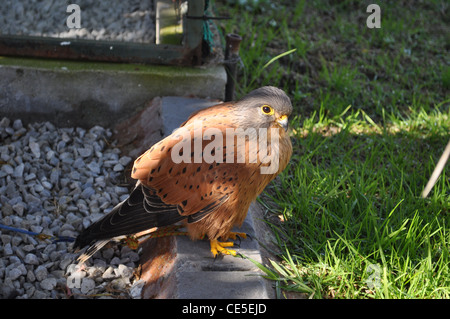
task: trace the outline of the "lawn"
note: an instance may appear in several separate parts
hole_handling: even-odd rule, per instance
[[[254,0],[224,1],[215,0],[212,4],[215,15],[232,17],[216,23],[223,33],[237,33],[243,37],[237,92],[237,98],[261,85],[273,85],[284,89],[292,99],[294,112],[290,120],[294,153],[289,166],[266,190],[259,200],[266,212],[266,222],[271,225],[279,248],[273,261],[261,267],[276,286],[278,297],[341,298],[450,298],[449,250],[450,246],[450,183],[448,163],[427,199],[420,196],[450,137],[449,5],[447,1],[258,1]],[[366,7],[371,3],[377,3],[381,9],[381,28],[368,28]],[[264,67],[271,59],[292,49],[296,50]]]

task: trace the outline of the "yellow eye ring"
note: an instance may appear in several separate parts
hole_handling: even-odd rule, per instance
[[[267,105],[262,105],[261,108],[261,112],[262,110],[263,114],[268,115],[272,115],[274,114],[274,110],[271,106]]]

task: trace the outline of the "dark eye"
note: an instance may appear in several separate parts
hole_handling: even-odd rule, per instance
[[[274,113],[273,108],[268,105],[265,105],[261,106],[261,109],[264,114],[271,115]]]

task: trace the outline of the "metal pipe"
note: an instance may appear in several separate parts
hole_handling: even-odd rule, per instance
[[[240,59],[239,55],[239,51],[241,40],[242,42],[242,37],[236,34],[227,34],[226,38],[225,59],[225,67],[227,74],[227,81],[225,89],[225,102],[234,100],[234,95],[237,73],[237,65]]]

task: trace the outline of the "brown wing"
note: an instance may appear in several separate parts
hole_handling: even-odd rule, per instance
[[[223,156],[214,153],[221,147],[215,148],[210,145],[209,150],[214,148],[210,163],[204,161],[205,155],[202,151],[208,149],[207,145],[216,142],[225,146],[225,129],[230,126],[227,122],[225,117],[230,106],[228,104],[224,104],[199,111],[184,123],[182,127],[155,145],[135,161],[131,176],[137,179],[146,186],[154,190],[164,203],[177,206],[180,214],[184,216],[194,215],[207,207],[216,208],[218,203],[222,204],[227,200],[230,191],[214,188],[215,182],[218,177],[228,174],[228,168],[222,165]],[[215,209],[207,209],[205,213],[213,211]]]
[[[205,122],[198,128],[197,133],[202,133],[209,127],[224,128],[224,123],[220,119],[225,106],[227,111],[229,106],[224,104],[217,107],[210,107],[197,113],[184,123],[182,128],[153,146],[136,160],[132,172],[132,177],[140,180],[128,199],[117,205],[109,214],[86,229],[78,236],[74,246],[83,247],[96,240],[108,239],[119,236],[133,234],[150,228],[170,225],[184,219],[189,223],[195,223],[216,210],[228,200],[230,191],[214,189],[214,182],[226,167],[220,168],[220,164],[194,163],[192,151],[187,152],[187,148],[181,148],[179,143],[185,140],[183,145],[193,146],[195,137],[194,130],[199,123],[195,119],[200,119]],[[173,148],[178,149],[178,155],[184,152],[188,162],[175,163],[172,159],[172,152]],[[201,147],[208,142],[200,139]],[[202,157],[201,151],[197,158],[200,163]]]

